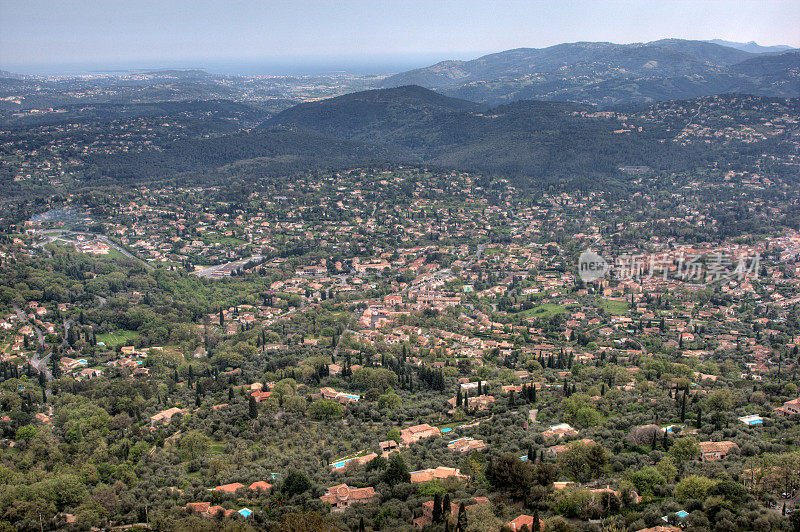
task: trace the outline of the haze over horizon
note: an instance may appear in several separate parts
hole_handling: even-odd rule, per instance
[[[418,1],[334,2],[324,1],[272,2],[265,4],[177,0],[164,5],[150,0],[134,3],[90,0],[56,3],[37,0],[0,3],[0,69],[29,73],[74,73],[100,69],[183,68],[204,68],[217,73],[310,73],[346,70],[353,72],[389,72],[424,66],[446,59],[469,59],[489,53],[520,47],[540,48],[570,41],[606,41],[624,44],[670,38],[706,40],[717,38],[731,41],[800,47],[800,11],[795,3],[787,0],[731,2],[714,0],[703,2],[674,1],[548,2],[503,2],[491,5],[477,1],[429,3]]]

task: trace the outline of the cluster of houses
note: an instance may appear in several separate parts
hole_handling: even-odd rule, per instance
[[[245,507],[238,510],[227,509],[219,505],[214,505],[210,502],[193,502],[185,504],[184,509],[190,512],[195,513],[203,517],[211,518],[219,516],[229,517],[235,512],[245,518],[251,517],[253,511]],[[272,488],[272,484],[264,481],[255,481],[247,487],[243,484],[239,483],[234,483],[218,486],[209,490],[220,493],[224,493],[234,495],[241,490],[249,490],[251,495],[268,491]]]

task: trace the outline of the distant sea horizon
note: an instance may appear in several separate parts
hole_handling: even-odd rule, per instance
[[[275,57],[236,59],[141,60],[125,61],[7,64],[0,64],[0,70],[23,75],[58,76],[101,74],[126,74],[158,70],[202,70],[211,74],[252,76],[261,75],[291,76],[346,74],[352,75],[391,74],[424,67],[445,60],[469,60],[487,52],[439,52],[441,53],[329,56]]]

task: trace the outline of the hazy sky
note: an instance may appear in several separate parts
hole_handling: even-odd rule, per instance
[[[307,56],[420,56],[463,57],[518,47],[542,47],[562,42],[585,41],[639,42],[668,37],[754,41],[764,45],[787,44],[800,47],[800,0],[686,0],[546,1],[324,0],[259,1],[213,0],[0,0],[0,68],[39,63],[128,63],[153,60],[218,60],[280,58]]]

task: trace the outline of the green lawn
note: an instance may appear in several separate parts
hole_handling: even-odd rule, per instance
[[[606,313],[613,315],[629,315],[629,307],[627,302],[610,300],[606,299],[600,299],[599,302],[600,306],[604,309]]]
[[[224,454],[226,445],[226,443],[221,441],[215,441],[210,444],[209,449],[209,454]]]
[[[97,342],[103,342],[105,346],[113,348],[119,345],[130,345],[140,336],[137,331],[123,330],[119,330],[109,333],[100,334],[96,336]]]
[[[120,251],[115,248],[111,247],[110,247],[107,255],[99,255],[100,258],[112,259],[114,260],[126,258]]]
[[[566,307],[553,303],[545,303],[535,307],[521,312],[516,315],[525,318],[537,317],[535,318],[549,318],[555,315],[560,314],[566,311]]]

